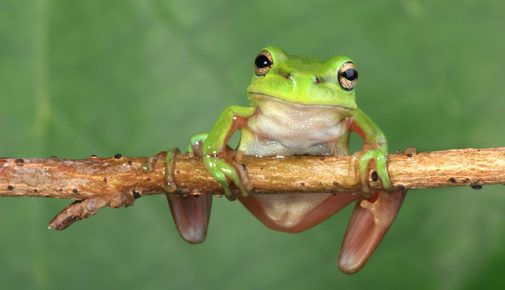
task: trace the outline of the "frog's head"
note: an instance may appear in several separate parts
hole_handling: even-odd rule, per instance
[[[292,103],[304,105],[312,105],[335,106],[345,108],[348,112],[357,108],[354,89],[356,85],[358,74],[354,64],[349,58],[340,56],[331,58],[325,61],[304,57],[290,56],[281,49],[276,47],[267,47],[261,51],[255,60],[255,73],[247,90],[248,98],[253,102],[260,97],[270,97]]]

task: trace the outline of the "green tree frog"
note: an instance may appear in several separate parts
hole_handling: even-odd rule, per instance
[[[295,233],[303,231],[320,223],[354,201],[356,204],[346,231],[337,264],[344,273],[355,273],[363,267],[396,217],[405,196],[405,191],[391,190],[391,182],[386,168],[387,142],[382,130],[358,108],[355,99],[355,89],[358,78],[358,72],[353,61],[347,57],[338,56],[322,61],[311,58],[289,55],[278,47],[267,47],[261,51],[254,61],[254,74],[246,92],[251,105],[245,107],[231,106],[225,109],[209,133],[197,135],[191,139],[190,151],[199,151],[207,169],[221,186],[226,197],[239,200],[253,215],[269,228],[279,231]],[[363,140],[364,148],[355,155],[359,163],[359,173],[362,191],[358,193],[330,193],[308,194],[298,193],[266,194],[256,193],[249,196],[246,175],[227,155],[228,141],[236,130],[240,130],[241,136],[237,150],[245,155],[268,156],[313,155],[348,155],[349,132],[356,132]],[[198,243],[205,239],[211,204],[211,194],[198,197],[169,194],[168,198],[175,222],[183,238],[192,243]],[[386,191],[371,192],[367,183],[372,166]],[[230,189],[232,182],[240,191],[236,197]]]

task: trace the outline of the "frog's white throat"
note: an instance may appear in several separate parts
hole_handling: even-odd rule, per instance
[[[256,114],[248,120],[248,127],[257,137],[278,142],[284,147],[289,148],[306,149],[318,144],[322,144],[338,140],[348,129],[348,123],[346,120],[349,115],[349,110],[343,107],[326,105],[307,105],[287,102],[270,96],[258,94],[254,94],[252,97],[258,107]]]

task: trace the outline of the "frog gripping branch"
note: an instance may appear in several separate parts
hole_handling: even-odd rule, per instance
[[[213,194],[224,195],[231,200],[236,199],[266,226],[274,230],[291,233],[304,231],[322,222],[352,203],[355,204],[344,235],[337,263],[339,269],[348,274],[356,273],[363,267],[376,249],[397,215],[408,190],[457,186],[469,186],[474,189],[481,189],[483,185],[505,184],[505,147],[482,149],[456,149],[419,153],[413,148],[389,154],[385,136],[378,126],[358,108],[354,99],[358,73],[353,62],[348,57],[334,57],[324,61],[288,55],[279,48],[267,47],[256,56],[254,74],[247,91],[250,104],[244,107],[232,106],[225,109],[209,133],[194,136],[185,155],[174,149],[147,157],[128,157],[117,154],[112,157],[99,157],[93,154],[90,158],[77,160],[60,159],[0,158],[0,197],[43,197],[72,199],[72,203],[57,214],[49,223],[49,229],[62,230],[78,221],[91,217],[104,207],[116,208],[132,206],[140,197],[157,194],[165,194],[176,226],[183,239],[193,244],[205,241],[210,217]],[[363,138],[364,147],[360,151],[349,155],[348,144],[351,131]],[[237,148],[230,148],[227,143],[237,129],[241,136]]]
[[[378,126],[356,106],[354,89],[357,83],[358,73],[353,62],[348,57],[335,57],[323,62],[310,58],[290,56],[277,47],[267,47],[255,58],[255,73],[247,90],[250,107],[231,106],[225,110],[209,133],[195,136],[191,141],[190,152],[201,154],[206,168],[222,187],[226,197],[232,200],[236,198],[229,186],[233,183],[239,190],[238,200],[266,226],[275,230],[294,233],[306,230],[322,222],[351,203],[356,203],[346,232],[337,266],[344,272],[353,274],[362,268],[377,246],[394,220],[406,194],[405,190],[389,192],[371,192],[367,183],[367,179],[371,165],[375,166],[375,174],[387,190],[392,187],[386,167],[387,149],[386,138]],[[357,153],[361,186],[361,192],[321,193],[308,195],[301,193],[264,194],[260,193],[250,194],[246,174],[228,157],[227,142],[236,130],[240,130],[241,136],[237,151],[247,156],[348,155],[349,132],[354,131],[362,137],[365,143],[363,150]],[[174,220],[183,238],[190,242],[201,242],[205,237],[211,202],[206,198],[182,197],[168,194]]]

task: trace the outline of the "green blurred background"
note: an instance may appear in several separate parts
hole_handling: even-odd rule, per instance
[[[391,151],[416,146],[420,151],[470,147],[494,147],[504,145],[505,71],[505,1],[455,1],[296,1],[153,1],[102,1],[0,0],[0,156],[85,158],[91,154],[110,156],[119,152],[125,155],[151,155],[170,146],[184,147],[192,134],[208,130],[226,105],[246,105],[245,89],[251,76],[253,59],[262,47],[275,43],[291,53],[325,58],[338,54],[350,55],[358,64],[361,78],[357,92],[358,103],[387,133]],[[60,233],[47,230],[47,221],[69,201],[7,198],[0,200],[0,289],[411,289],[448,289],[503,288],[505,283],[505,187],[490,186],[478,191],[467,188],[420,190],[410,193],[396,222],[366,267],[358,275],[346,276],[337,270],[334,263],[351,209],[347,209],[310,231],[295,235],[274,232],[261,225],[239,203],[216,199],[207,241],[194,247],[179,239],[163,196],[142,198],[130,209],[107,210]]]

